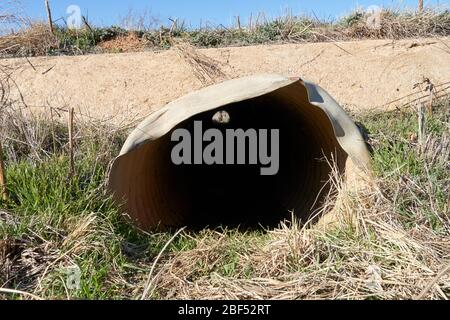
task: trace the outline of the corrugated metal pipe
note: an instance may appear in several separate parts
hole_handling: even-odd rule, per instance
[[[116,200],[135,223],[146,230],[185,226],[196,228],[220,226],[273,226],[293,214],[304,223],[320,210],[330,190],[329,180],[332,172],[345,178],[346,171],[356,169],[364,174],[370,173],[370,156],[358,127],[330,95],[317,85],[298,78],[288,78],[277,75],[259,75],[231,80],[195,91],[167,105],[149,116],[130,134],[112,167],[109,178],[109,187]]]

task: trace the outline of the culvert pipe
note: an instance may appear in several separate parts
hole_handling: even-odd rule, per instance
[[[330,164],[334,162],[335,174],[345,176],[349,166],[363,172],[370,171],[370,156],[358,127],[330,95],[313,83],[297,78],[288,78],[276,75],[260,75],[231,80],[201,89],[172,102],[149,116],[132,131],[114,162],[109,175],[109,188],[125,213],[140,227],[147,230],[185,226],[196,228],[221,226],[273,226],[294,214],[301,221],[305,221],[320,210],[330,189],[329,179],[333,171]],[[263,175],[261,170],[264,165],[258,162],[226,162],[232,150],[238,154],[238,146],[233,149],[215,150],[210,155],[221,154],[223,161],[208,162],[200,158],[212,138],[198,142],[199,123],[203,132],[214,129],[226,138],[229,130],[258,133],[278,131],[278,147],[268,134],[258,136],[258,149],[263,148],[261,141],[267,137],[266,154],[278,152],[278,162],[270,174]],[[194,143],[192,150],[178,153],[185,159],[191,158],[191,163],[174,161],[174,148],[179,147],[180,139],[174,139],[176,132],[189,133]],[[250,144],[257,141],[248,137],[244,141],[248,151],[246,160],[250,159]]]

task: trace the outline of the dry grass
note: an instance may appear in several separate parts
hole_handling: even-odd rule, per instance
[[[220,262],[234,241],[235,234],[206,232],[196,239],[195,249],[172,255],[161,267],[156,279],[160,296],[165,298],[186,299],[365,299],[369,298],[386,299],[409,299],[414,298],[437,299],[447,299],[450,287],[450,279],[448,271],[450,253],[448,249],[450,244],[448,216],[438,213],[446,227],[441,235],[420,223],[420,216],[416,227],[406,230],[399,216],[394,213],[393,199],[386,198],[378,188],[345,195],[339,214],[342,223],[331,229],[300,227],[296,222],[284,223],[276,230],[269,231],[264,241],[245,243],[249,246],[237,254],[234,267],[237,271],[231,278],[211,271]],[[398,188],[412,189],[407,183],[400,182]],[[354,224],[342,217],[355,216]],[[251,276],[246,275],[246,270],[251,270]],[[383,186],[384,182],[379,180],[379,185]],[[425,291],[430,283],[435,283]]]
[[[188,29],[186,24],[177,20],[173,21],[171,27],[165,27],[155,28],[153,22],[151,29],[130,30],[117,27],[100,28],[92,27],[76,30],[69,30],[64,27],[57,27],[55,37],[50,33],[46,25],[16,18],[14,14],[6,14],[3,19],[16,19],[20,25],[19,30],[0,37],[0,57],[60,54],[79,54],[90,53],[132,51],[148,49],[156,50],[169,48],[180,42],[196,47],[216,47],[239,46],[274,43],[295,43],[341,41],[368,39],[400,39],[424,37],[444,37],[450,35],[450,12],[446,9],[434,9],[430,8],[421,13],[410,11],[387,9],[382,12],[379,26],[374,27],[368,23],[369,15],[360,11],[356,11],[344,17],[338,21],[321,21],[315,17],[299,16],[289,14],[269,20],[263,13],[251,17],[247,24],[237,24],[228,28],[221,26],[203,26],[197,29]]]
[[[448,11],[440,12],[429,9],[421,13],[411,12],[398,12],[386,10],[381,13],[380,28],[372,28],[367,23],[367,17],[357,12],[345,19],[346,24],[339,30],[342,34],[342,39],[391,39],[395,40],[418,37],[424,37],[445,36],[449,35],[450,29],[450,15]]]
[[[48,55],[51,49],[58,48],[59,44],[57,37],[51,33],[46,24],[42,23],[33,23],[28,26],[15,33],[3,36],[0,37],[0,55],[19,56],[29,56]]]
[[[211,58],[198,51],[194,47],[187,43],[178,42],[180,43],[174,44],[175,49],[181,58],[185,60],[191,68],[195,77],[205,86],[224,81],[230,79],[230,75],[229,77],[223,69],[225,68],[225,64]]]
[[[49,50],[58,46],[58,40],[50,31],[47,25],[42,22],[34,22],[24,16],[21,0],[5,0],[0,5],[0,56],[8,55],[11,56],[24,56],[45,55],[49,54]]]

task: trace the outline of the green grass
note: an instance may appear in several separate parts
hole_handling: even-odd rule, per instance
[[[117,132],[101,140],[96,130],[83,133],[76,143],[76,175],[69,177],[65,130],[61,129],[58,137],[57,150],[53,152],[52,143],[46,143],[47,150],[37,159],[32,151],[11,142],[5,147],[9,201],[0,203],[0,211],[7,211],[8,219],[0,217],[0,238],[16,248],[9,251],[8,263],[0,261],[0,286],[30,292],[45,298],[60,299],[99,299],[140,298],[151,266],[174,232],[146,233],[132,226],[119,212],[107,194],[105,187],[109,163],[118,152],[125,136],[124,132]],[[350,274],[352,269],[345,266],[361,252],[372,252],[366,260],[382,264],[386,268],[408,270],[407,259],[403,257],[405,248],[393,242],[389,246],[397,251],[386,257],[381,244],[373,245],[381,235],[370,228],[364,236],[350,227],[318,236],[311,240],[300,232],[287,231],[286,237],[262,231],[210,230],[183,232],[172,241],[157,264],[156,272],[161,272],[162,278],[151,298],[186,297],[180,294],[176,295],[170,291],[182,284],[169,275],[167,268],[185,280],[184,284],[207,282],[209,287],[221,281],[242,281],[265,277],[278,280],[297,275],[306,278],[315,274],[328,277],[319,270],[329,270],[341,275]],[[419,226],[429,228],[434,236],[448,237],[448,222],[445,218],[449,187],[448,176],[448,145],[435,155],[436,145],[448,138],[449,100],[434,108],[433,115],[426,118],[426,135],[437,143],[427,152],[420,152],[418,144],[411,136],[417,132],[417,114],[412,111],[370,114],[354,116],[367,128],[373,150],[374,168],[385,197],[391,199],[393,204],[386,209],[392,217],[398,217],[405,233]],[[81,286],[79,290],[68,290],[65,285],[67,267],[77,265],[81,271]],[[315,291],[315,295],[330,294],[326,285]],[[271,267],[271,259],[281,259],[275,267]],[[21,295],[4,295],[5,298],[20,299]]]
[[[399,198],[397,209],[405,219],[405,223],[412,226],[417,222],[416,212],[418,203],[421,207],[421,213],[425,215],[426,223],[436,231],[443,231],[444,224],[434,212],[444,212],[447,206],[449,187],[448,178],[449,174],[448,167],[448,145],[442,145],[444,135],[448,140],[449,126],[449,111],[448,102],[443,106],[434,110],[434,114],[426,118],[426,138],[435,143],[435,147],[429,142],[425,152],[421,152],[417,139],[418,125],[418,116],[416,112],[391,112],[366,116],[361,119],[371,136],[371,142],[375,150],[373,156],[375,172],[387,183],[387,196],[394,197],[396,191]],[[389,184],[399,180],[408,181],[411,189],[403,190],[392,190]],[[435,149],[440,146],[443,149]]]

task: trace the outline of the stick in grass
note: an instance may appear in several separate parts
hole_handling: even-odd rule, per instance
[[[431,87],[429,91],[429,95],[428,108],[428,115],[432,115],[433,111],[433,87]]]
[[[70,165],[69,178],[72,178],[75,172],[74,165],[74,161],[73,142],[73,123],[74,113],[74,109],[73,107],[69,109],[68,125],[69,135],[69,153]]]
[[[0,142],[0,191],[3,201],[7,201],[8,199],[8,195],[6,185],[6,181],[5,168],[3,160],[3,155],[2,146]]]
[[[56,153],[56,137],[54,123],[53,113],[53,109],[50,105],[49,107],[50,111],[51,129],[52,133],[53,153]]]
[[[53,24],[51,11],[50,7],[49,2],[48,0],[45,0],[45,4],[48,18],[49,28],[52,34],[54,34],[54,29]]]
[[[419,103],[418,110],[418,137],[419,149],[420,153],[422,153],[424,149],[425,137],[425,110],[423,103]]]

